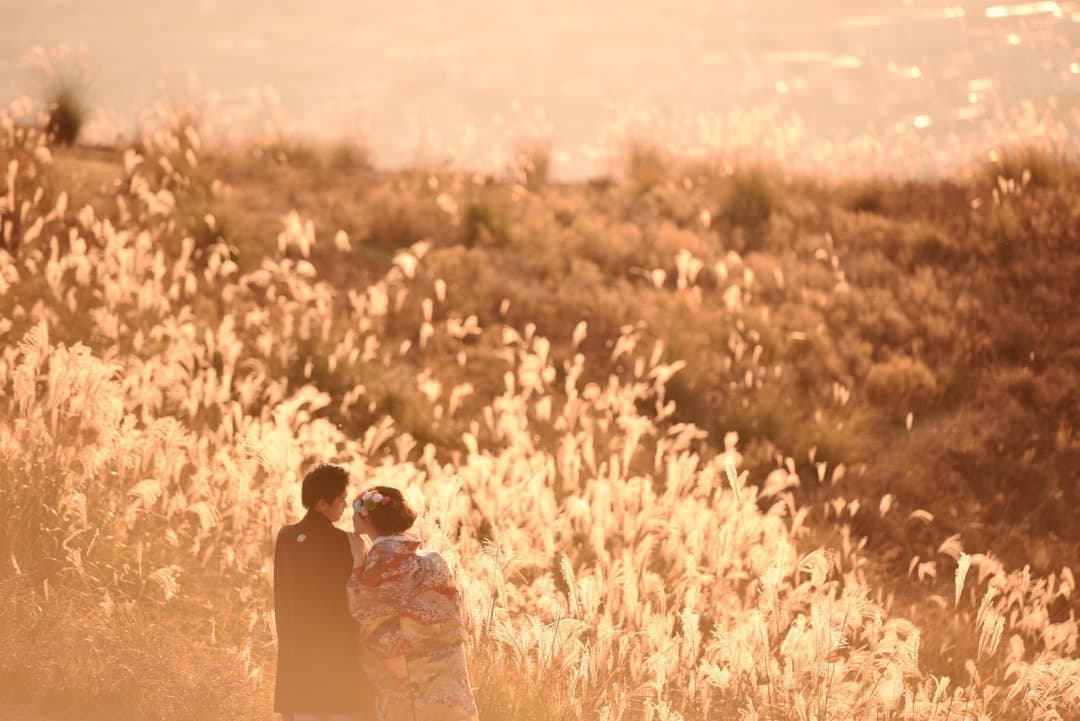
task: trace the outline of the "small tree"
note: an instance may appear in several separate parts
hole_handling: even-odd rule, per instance
[[[46,132],[52,141],[62,145],[72,145],[77,141],[86,119],[86,107],[80,93],[73,84],[65,80],[58,81],[50,93],[48,121],[46,127]]]

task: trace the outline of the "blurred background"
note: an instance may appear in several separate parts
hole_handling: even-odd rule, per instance
[[[797,170],[872,168],[900,174],[938,172],[1008,140],[1073,145],[1080,97],[1080,2],[987,3],[898,0],[727,0],[720,2],[519,0],[512,3],[412,0],[389,3],[325,1],[299,9],[294,2],[217,0],[162,4],[136,0],[0,2],[6,28],[0,38],[0,95],[11,97],[26,92],[43,49],[65,48],[85,66],[93,115],[85,139],[108,143],[130,135],[147,108],[162,98],[195,103],[217,123],[219,131],[242,135],[272,131],[334,141],[358,139],[372,147],[381,166],[450,160],[471,168],[501,168],[515,143],[540,140],[552,145],[554,173],[578,177],[604,171],[612,148],[630,136],[647,138],[683,155],[755,151]]]

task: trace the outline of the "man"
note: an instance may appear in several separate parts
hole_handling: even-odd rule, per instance
[[[278,640],[278,663],[274,710],[283,715],[283,721],[355,721],[368,718],[370,699],[357,661],[356,630],[348,608],[346,583],[352,571],[353,558],[347,533],[334,527],[345,510],[349,473],[340,466],[321,464],[309,472],[303,480],[301,498],[307,513],[298,523],[281,528],[276,540],[274,587],[276,624]]]

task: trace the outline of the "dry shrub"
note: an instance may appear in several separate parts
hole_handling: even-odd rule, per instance
[[[523,144],[515,151],[511,171],[512,177],[530,190],[535,192],[541,190],[549,183],[551,168],[551,148],[549,144],[536,142]]]
[[[67,52],[61,45],[47,50],[38,46],[27,56],[44,100],[46,112],[45,131],[50,141],[61,146],[70,146],[76,143],[88,118],[91,78],[80,54]]]
[[[869,182],[858,187],[851,198],[850,207],[856,213],[884,214],[886,209],[885,200],[885,191],[881,183]]]
[[[72,84],[63,82],[50,91],[48,116],[46,130],[50,138],[60,145],[73,145],[77,141],[87,117],[87,108],[82,92]]]
[[[869,369],[866,379],[866,392],[871,401],[898,417],[903,417],[907,412],[924,410],[936,398],[938,391],[936,378],[930,369],[918,359],[896,354],[886,361],[875,363]]]
[[[901,254],[903,262],[909,266],[930,265],[948,267],[954,266],[955,261],[963,259],[964,254],[948,236],[946,232],[932,226],[917,225],[905,234]]]
[[[447,222],[446,216],[418,191],[405,185],[398,187],[389,183],[382,183],[365,196],[365,226],[356,233],[363,243],[363,247],[376,247],[387,253],[391,253],[427,239],[438,238],[445,235]]]
[[[572,227],[573,235],[564,252],[568,251],[573,254],[592,261],[609,273],[626,276],[637,260],[642,266],[648,267],[648,261],[642,262],[637,258],[643,248],[649,248],[649,244],[643,242],[641,231],[638,227],[630,224],[608,225],[606,219],[590,215],[583,215],[576,219]]]
[[[330,149],[327,164],[330,169],[338,173],[351,174],[374,171],[375,167],[375,159],[373,151],[367,146],[361,143],[339,143]]]
[[[622,174],[630,189],[631,197],[637,197],[668,181],[670,160],[667,155],[658,145],[642,139],[634,138],[627,142],[623,151],[623,161]]]
[[[469,200],[465,206],[462,219],[461,232],[462,243],[467,247],[484,246],[507,247],[512,241],[512,224],[509,212],[499,199],[489,194],[478,193],[475,197]]]
[[[987,162],[983,174],[990,187],[996,187],[1001,179],[1014,182],[1018,185],[1038,189],[1046,189],[1053,188],[1065,181],[1069,174],[1066,164],[1059,156],[1048,150],[1032,147],[1009,149],[1003,152],[998,160]]]
[[[261,145],[256,148],[257,157],[265,158],[282,165],[311,170],[316,170],[322,167],[323,160],[318,151],[313,145],[292,137],[281,137]]]
[[[780,199],[766,173],[761,169],[738,170],[732,175],[730,184],[722,203],[721,216],[733,225],[753,230],[758,229],[767,222],[780,205]]]
[[[1022,242],[1024,238],[1024,231],[1021,219],[1016,210],[1009,204],[996,205],[990,210],[987,220],[987,225],[991,240],[996,241],[1001,257],[1011,256],[1014,252],[1022,252],[1022,249],[1011,247]]]

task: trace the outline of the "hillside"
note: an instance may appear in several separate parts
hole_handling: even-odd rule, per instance
[[[825,183],[768,169],[681,162],[639,145],[612,177],[571,184],[549,181],[536,154],[503,179],[431,169],[378,172],[356,150],[303,147],[201,148],[196,131],[182,129],[129,148],[53,148],[10,137],[2,150],[8,172],[0,303],[1,378],[11,393],[2,457],[0,556],[14,560],[4,587],[14,631],[1,640],[25,665],[0,667],[0,676],[30,687],[29,668],[83,700],[90,686],[50,661],[34,622],[75,634],[86,598],[109,610],[86,636],[105,646],[102,679],[117,699],[125,695],[107,670],[176,651],[186,684],[229,708],[273,657],[267,626],[267,531],[295,512],[295,473],[322,452],[352,463],[357,474],[411,484],[445,515],[425,530],[460,555],[475,588],[477,669],[500,669],[541,699],[562,687],[544,718],[558,718],[585,696],[589,712],[675,708],[688,719],[765,704],[762,718],[780,718],[808,702],[827,718],[834,669],[839,666],[835,701],[855,715],[900,702],[905,690],[937,708],[952,677],[966,707],[1015,683],[1017,662],[1057,673],[1076,664],[1070,564],[1080,547],[1076,509],[1080,470],[1080,168],[1034,152],[1010,157],[970,178],[923,182]],[[778,700],[779,681],[808,616],[838,638]],[[973,558],[990,599],[975,619],[976,593],[947,625],[934,622],[953,592],[955,570]],[[1013,685],[1023,702],[980,701],[997,719],[1080,705],[1064,692],[1036,698]],[[523,716],[508,682],[479,692],[490,718]],[[916,632],[871,630],[888,615],[907,614],[922,630],[923,658],[906,660]],[[487,542],[514,548],[523,559],[503,569],[480,553]],[[613,627],[640,631],[647,646],[619,645]],[[165,649],[150,651],[151,628],[171,628]],[[992,658],[1008,618],[1011,644],[1008,658]],[[50,430],[41,454],[26,431],[37,423]],[[585,668],[567,684],[552,670],[560,646],[562,670]],[[503,668],[511,636],[522,644],[511,673]],[[113,613],[142,620],[118,638]],[[209,624],[212,643],[190,650]],[[149,693],[139,711],[164,703]]]
[[[969,180],[824,185],[759,169],[727,170],[673,161],[646,147],[627,160],[622,177],[572,185],[478,177],[429,172],[378,173],[342,152],[287,146],[253,154],[207,155],[195,173],[205,184],[179,192],[176,223],[197,239],[195,256],[221,237],[240,269],[253,269],[276,250],[282,231],[308,244],[316,276],[332,285],[340,301],[384,277],[398,254],[421,242],[427,252],[412,285],[433,294],[436,280],[444,281],[452,305],[430,320],[476,317],[477,328],[533,326],[552,343],[553,357],[570,358],[576,323],[589,325],[582,350],[595,381],[623,368],[611,351],[622,330],[634,326],[645,343],[662,342],[664,359],[687,363],[668,385],[678,418],[708,431],[714,449],[727,432],[737,432],[752,474],[761,479],[786,456],[797,462],[801,499],[858,498],[863,511],[853,519],[876,543],[904,545],[901,569],[913,553],[931,559],[941,538],[953,534],[1018,566],[1028,562],[1044,573],[1076,556],[1080,527],[1073,519],[1080,470],[1079,323],[1075,316],[1080,288],[1078,170],[1042,156],[1018,156]],[[413,377],[430,365],[446,388],[467,375],[413,348],[382,369],[377,363],[328,373],[329,348],[310,348],[315,386],[337,396],[364,382],[377,409],[333,418],[358,433],[385,412],[422,444],[431,440],[441,453],[459,449],[462,424],[435,421]],[[74,192],[109,208],[107,180],[120,170],[120,149],[97,149],[57,160],[77,182]],[[476,409],[502,391],[501,338],[478,334],[472,354],[494,365],[485,374],[469,368]],[[413,290],[387,318],[386,337],[417,346],[423,320],[422,293]],[[877,510],[886,493],[895,498],[896,519],[919,507],[935,515],[932,533],[879,521]],[[816,463],[826,463],[830,488],[822,492]],[[348,235],[350,250],[341,253],[333,241],[339,230]],[[210,177],[221,183],[219,194],[209,191]],[[838,480],[830,470],[842,464],[847,469]]]

